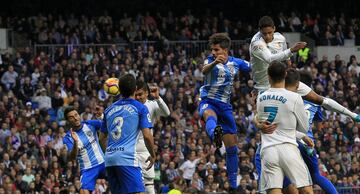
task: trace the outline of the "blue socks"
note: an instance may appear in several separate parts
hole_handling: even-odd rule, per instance
[[[206,121],[206,131],[209,136],[212,142],[214,139],[214,130],[216,126],[217,120],[217,118],[213,116],[209,116]]]
[[[238,155],[238,151],[237,146],[233,146],[231,147],[227,147],[226,150],[226,162],[227,172],[230,184],[230,188],[236,189],[237,187],[237,182],[238,164],[239,160]]]
[[[326,178],[319,174],[321,173],[317,172],[313,174],[311,174],[313,182],[318,185],[328,194],[338,194],[338,193],[331,181],[330,181]]]

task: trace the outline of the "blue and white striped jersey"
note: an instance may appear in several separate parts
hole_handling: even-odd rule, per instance
[[[140,134],[142,129],[147,128],[152,128],[151,119],[149,112],[146,106],[134,99],[128,98],[119,100],[114,103],[105,110],[104,117],[106,128],[102,128],[102,132],[108,133],[108,141],[106,150],[105,155],[105,166],[130,166],[139,167],[141,166],[136,148],[140,145],[139,140]]]
[[[216,64],[213,68],[209,73],[204,76],[204,85],[200,89],[200,98],[207,98],[217,100],[226,103],[230,103],[231,90],[233,85],[233,81],[236,74],[240,71],[247,72],[251,71],[251,66],[247,61],[237,58],[229,56],[228,61],[224,64]],[[212,56],[210,56],[205,60],[204,64],[208,64],[214,61],[216,59]]]
[[[103,122],[98,120],[90,120],[82,122],[82,127],[78,130],[73,130],[77,136],[79,140],[78,145],[78,153],[77,158],[80,167],[80,171],[92,168],[104,163],[104,154],[100,147],[97,132],[103,126]],[[67,147],[69,153],[73,149],[74,141],[69,130],[63,138],[63,142]]]
[[[309,118],[309,129],[307,133],[307,136],[314,140],[312,129],[312,123],[315,121],[321,121],[323,120],[323,116],[321,110],[321,106],[318,105],[305,100],[304,99],[304,104],[306,112]]]

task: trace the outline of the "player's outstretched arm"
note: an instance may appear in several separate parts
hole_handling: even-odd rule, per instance
[[[304,95],[304,99],[314,103],[320,105],[326,109],[332,111],[339,113],[344,114],[350,117],[357,122],[360,122],[360,115],[356,115],[358,114],[352,112],[332,99],[325,97],[319,95],[312,90],[312,91],[305,96]]]
[[[265,43],[260,42],[258,43],[253,43],[252,50],[253,55],[269,64],[274,61],[284,61],[291,57],[292,53],[296,52],[300,49],[305,47],[307,43],[303,42],[298,42],[293,45],[294,46],[290,48],[278,53],[274,54],[272,54],[270,50],[267,47]]]

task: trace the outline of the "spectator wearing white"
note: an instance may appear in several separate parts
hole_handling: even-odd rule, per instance
[[[216,170],[218,168],[216,163],[216,159],[214,155],[210,155],[209,160],[209,162],[205,165],[210,167],[214,170]]]
[[[360,72],[360,63],[359,65],[356,59],[357,58],[354,58],[354,60],[353,58],[349,67],[348,66],[348,71],[350,72],[354,70],[355,71],[357,76],[359,76]]]
[[[47,110],[52,108],[52,104],[51,99],[46,93],[46,89],[45,88],[41,88],[41,89],[37,91],[35,95],[37,96],[33,97],[33,101],[37,102],[39,106],[38,108],[43,111],[47,111]]]
[[[29,184],[33,181],[35,181],[35,176],[32,174],[31,169],[32,168],[27,167],[25,171],[25,173],[22,177],[22,180],[28,183]]]
[[[13,89],[16,85],[16,80],[18,76],[18,73],[14,71],[14,68],[11,64],[8,68],[8,69],[3,75],[1,78],[1,83],[4,84],[5,87],[9,90]]]
[[[195,151],[192,151],[190,154],[189,159],[184,162],[179,168],[179,169],[182,173],[183,178],[185,179],[188,186],[189,186],[190,182],[191,181],[196,169],[196,165],[200,162],[201,158],[199,158],[195,159],[196,155]]]
[[[35,112],[34,111],[32,108],[32,102],[27,102],[26,105],[24,112],[25,110],[25,117],[28,118],[29,118],[33,115],[34,115]]]
[[[40,73],[38,68],[35,68],[33,73],[31,75],[31,84],[34,85],[32,86],[37,85],[39,77],[40,77]]]

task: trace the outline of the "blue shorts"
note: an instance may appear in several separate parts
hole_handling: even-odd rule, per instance
[[[217,117],[217,122],[222,128],[224,134],[235,134],[237,133],[236,124],[233,115],[233,110],[231,104],[226,103],[219,101],[206,98],[200,101],[199,106],[199,113],[202,118],[204,111],[210,109],[214,111],[216,113]]]
[[[310,173],[312,175],[318,172],[319,172],[318,161],[315,150],[314,149],[314,153],[311,155],[307,154],[307,148],[302,143],[298,142],[299,146],[298,147],[300,151],[302,157],[307,166]]]
[[[124,166],[109,166],[111,167],[106,167],[107,174],[107,178],[109,182],[111,193],[116,194],[121,193],[123,194],[141,192],[145,192],[145,189],[142,177],[141,169],[140,167]]]
[[[85,190],[89,190],[91,191],[95,190],[96,180],[99,178],[105,178],[105,163],[103,163],[99,165],[92,168],[83,170],[81,173],[80,179],[81,185],[81,189]]]

